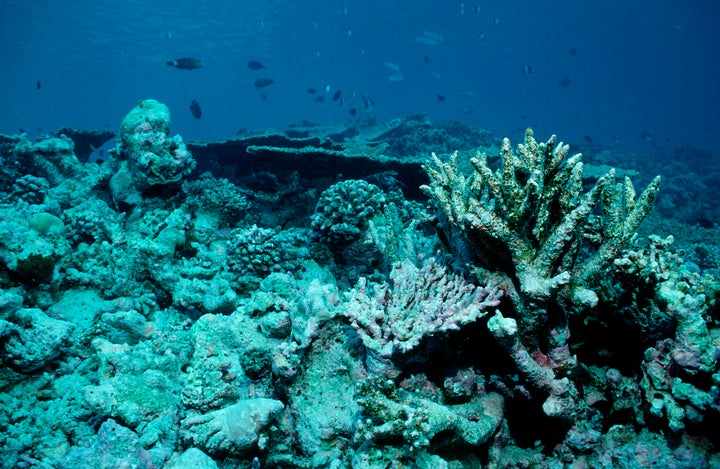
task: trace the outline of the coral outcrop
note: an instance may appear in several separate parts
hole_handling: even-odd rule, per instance
[[[195,161],[178,134],[170,138],[171,117],[169,108],[156,100],[148,99],[140,102],[123,120],[120,128],[119,141],[113,154],[117,160],[117,168],[109,183],[115,203],[137,204],[141,201],[142,193],[151,188],[160,186],[177,185],[183,181],[196,166]]]

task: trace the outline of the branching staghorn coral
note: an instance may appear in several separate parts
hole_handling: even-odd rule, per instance
[[[516,281],[522,293],[534,301],[545,300],[568,284],[572,273],[574,285],[581,286],[611,263],[651,209],[660,181],[657,176],[638,199],[629,178],[620,186],[614,185],[614,170],[600,178],[590,192],[582,194],[582,164],[580,154],[566,158],[570,146],[557,142],[554,135],[546,143],[538,143],[528,129],[524,144],[518,145],[517,152],[513,152],[508,138],[504,139],[502,147],[502,167],[494,172],[489,168],[485,155],[470,159],[475,171],[469,178],[457,172],[457,154],[446,164],[433,154],[434,167],[425,166],[432,183],[421,188],[447,217],[453,229],[458,230],[475,260],[490,270],[500,270]],[[599,237],[600,244],[592,257],[582,265],[574,265],[582,240],[585,235]],[[601,223],[590,223],[592,212],[599,202],[602,210]]]
[[[629,178],[616,185],[614,170],[599,178],[591,190],[583,194],[581,154],[567,158],[569,146],[558,142],[554,135],[545,143],[535,141],[532,130],[527,129],[524,142],[513,152],[510,140],[504,139],[501,149],[501,167],[493,172],[483,154],[471,159],[473,174],[466,176],[458,172],[456,153],[446,164],[433,154],[433,165],[425,167],[431,182],[421,188],[447,220],[446,235],[460,255],[483,271],[506,276],[515,288],[507,290],[518,313],[519,337],[533,353],[539,352],[540,344],[547,340],[549,351],[537,355],[547,360],[549,368],[567,371],[574,366],[574,358],[569,353],[567,319],[569,313],[597,305],[598,296],[592,290],[596,277],[609,267],[651,209],[659,187],[660,178],[656,177],[638,198]],[[506,344],[511,356],[517,357],[515,341],[504,340],[496,334],[501,344]],[[572,416],[572,409],[554,409],[553,415]],[[589,245],[595,249],[579,261],[582,248]],[[490,328],[494,334],[503,328]]]

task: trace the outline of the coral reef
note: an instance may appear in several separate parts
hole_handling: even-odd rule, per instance
[[[117,144],[107,160],[87,161],[88,146],[63,137],[0,136],[0,433],[2,467],[270,468],[507,467],[718,467],[720,463],[715,428],[720,418],[718,230],[648,217],[658,190],[659,178],[638,195],[629,180],[603,165],[621,161],[615,155],[594,161],[594,171],[583,171],[582,159],[554,138],[538,143],[530,131],[515,150],[507,139],[495,150],[488,134],[453,124],[438,127],[419,117],[380,125],[323,128],[295,127],[286,133],[248,134],[223,142],[184,144],[179,136],[170,137],[170,113],[165,105],[145,99],[122,120]],[[422,170],[416,152],[442,151]],[[464,161],[471,147],[491,153]]]

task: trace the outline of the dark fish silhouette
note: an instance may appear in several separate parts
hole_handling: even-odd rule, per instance
[[[355,108],[353,108],[349,110],[349,114],[352,116],[356,116],[357,112],[357,109]]]
[[[248,68],[252,69],[253,70],[260,70],[267,67],[261,62],[256,60],[252,60],[247,63]]]
[[[575,47],[571,47],[568,52],[572,57],[576,57],[578,53],[577,49]]]
[[[714,224],[710,219],[703,217],[699,217],[697,221],[698,226],[708,229],[714,228]]]
[[[525,75],[529,75],[533,74],[534,70],[532,66],[530,65],[526,65],[523,70],[523,72]]]
[[[192,114],[195,119],[200,119],[202,116],[202,112],[201,108],[199,104],[196,100],[193,100],[189,108]]]
[[[325,101],[325,97],[321,95],[320,95],[315,98],[315,101],[320,103]]]
[[[591,144],[593,140],[591,136],[587,135],[585,135],[584,138],[585,142],[589,144],[590,142]]]
[[[436,100],[439,102],[444,102],[446,99],[447,98],[443,95],[439,94],[436,95]]]
[[[569,86],[571,82],[571,79],[568,77],[566,77],[558,81],[558,87],[560,87],[565,88]]]
[[[36,89],[40,90],[42,85],[41,86],[41,82],[39,81],[37,81],[36,85]]]
[[[254,82],[254,86],[257,88],[263,88],[271,85],[275,82],[274,81],[273,79],[266,78],[263,78],[259,79]]]
[[[317,93],[317,90],[314,88],[308,88],[307,91],[307,93],[313,95]]]
[[[260,93],[260,95],[259,96],[261,101],[267,101],[268,97],[266,93]]]
[[[183,57],[170,61],[166,62],[166,65],[174,67],[180,69],[191,70],[203,67],[203,62],[199,59],[188,57]]]
[[[332,99],[334,102],[339,100],[340,99],[342,95],[342,91],[341,90],[337,90],[334,94]]]

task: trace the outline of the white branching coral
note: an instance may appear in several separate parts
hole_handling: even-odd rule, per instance
[[[498,305],[502,292],[499,286],[494,284],[479,286],[467,282],[460,276],[449,272],[431,257],[420,269],[408,261],[396,264],[390,275],[392,285],[384,284],[369,285],[365,278],[361,278],[354,289],[349,293],[345,312],[367,348],[384,357],[389,357],[396,353],[405,353],[418,346],[423,338],[442,332],[455,330],[486,315],[490,309]]]

